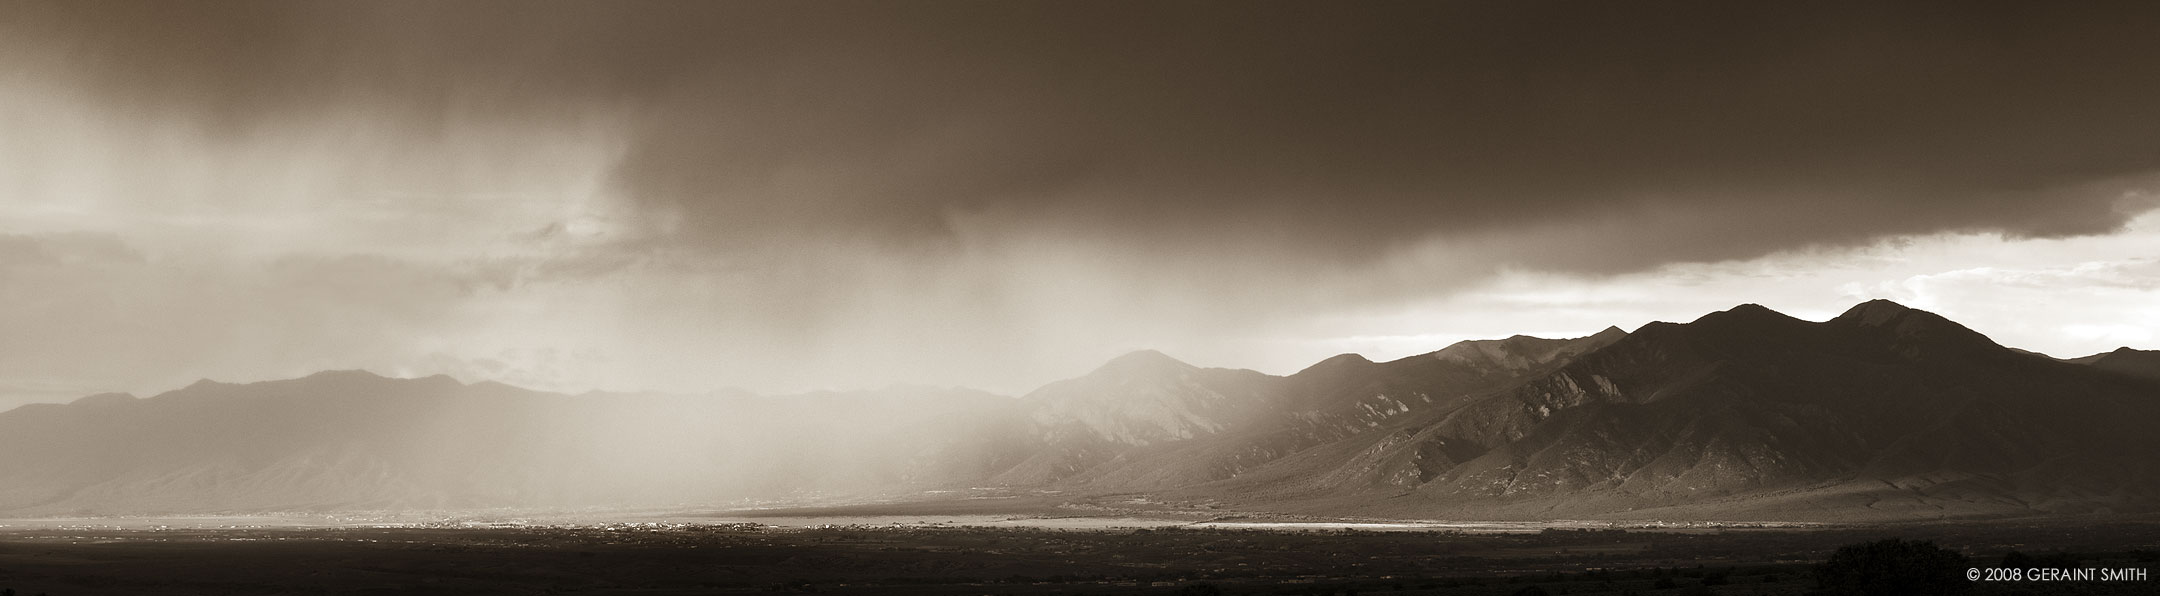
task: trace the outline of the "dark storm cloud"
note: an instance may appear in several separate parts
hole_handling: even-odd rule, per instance
[[[2160,6],[2148,3],[1122,3],[1118,2],[760,3],[72,3],[11,5],[11,44],[37,48],[116,105],[166,118],[180,117],[239,141],[330,111],[365,112],[416,138],[452,133],[451,119],[547,128],[595,112],[623,115],[627,146],[610,179],[664,237],[731,251],[860,236],[892,249],[934,249],[953,240],[966,221],[1049,230],[1166,253],[1214,244],[1254,257],[1354,263],[1427,238],[1502,233],[1521,225],[1582,222],[1582,240],[1480,257],[1562,269],[1621,271],[1669,261],[1745,257],[1775,249],[1946,229],[2001,229],[2018,235],[2104,232],[2123,221],[2112,182],[2159,169]]]

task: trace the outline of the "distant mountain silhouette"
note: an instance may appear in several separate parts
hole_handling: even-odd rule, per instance
[[[34,404],[0,414],[0,512],[15,514],[90,514],[703,503],[735,498],[960,483],[1011,465],[989,441],[1016,440],[983,430],[1018,427],[1014,400],[971,391],[908,389],[766,398],[742,394],[699,396],[620,394],[563,395],[525,390],[495,383],[462,384],[447,377],[391,379],[360,371],[334,371],[291,380],[244,384],[204,381],[144,400],[122,395],[91,396],[66,405]]]
[[[2160,380],[2160,351],[2137,350],[2126,347],[2113,351],[2072,360],[2070,361],[2089,365],[2095,368],[2153,380]]]
[[[391,379],[352,370],[246,385],[203,382],[147,399],[113,393],[0,413],[0,513],[125,513],[706,503],[733,498],[996,485],[1080,494],[1142,492],[1263,509],[1325,514],[1467,519],[1588,518],[1867,520],[2160,510],[2160,444],[2160,353],[2125,349],[2064,362],[2005,347],[1940,315],[1873,300],[1826,322],[1805,322],[1750,303],[1681,323],[1650,323],[1630,334],[1614,328],[1584,338],[1470,341],[1387,363],[1341,354],[1287,376],[1193,366],[1155,351],[1136,352],[1015,399],[962,390],[911,389],[790,396],[601,394],[569,396],[445,378]]]

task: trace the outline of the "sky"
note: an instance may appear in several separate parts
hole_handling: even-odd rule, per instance
[[[1814,320],[1875,297],[1936,311],[2011,345],[2065,358],[2160,340],[2160,35],[2160,5],[2147,3],[943,2],[28,2],[0,1],[0,407],[117,390],[149,395],[203,378],[252,382],[339,368],[500,381],[547,390],[795,391],[921,384],[1021,393],[1134,349],[1157,349],[1196,364],[1288,373],[1338,352],[1394,359],[1481,337],[1582,335],[1755,303]]]

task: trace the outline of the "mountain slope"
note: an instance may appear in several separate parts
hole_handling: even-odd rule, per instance
[[[1027,459],[993,479],[1000,484],[1035,485],[1064,481],[1154,445],[1191,443],[1241,426],[1280,407],[1283,394],[1279,378],[1252,371],[1195,367],[1152,350],[1123,355],[1085,376],[1051,383],[1020,399],[1029,412],[1030,433],[1034,438]]]
[[[1067,456],[1070,472],[1050,479],[1069,489],[1101,491],[1162,490],[1241,477],[1268,467],[1274,461],[1318,447],[1417,424],[1452,410],[1476,398],[1504,388],[1624,337],[1626,333],[1612,329],[1586,338],[1552,340],[1520,336],[1502,340],[1461,342],[1440,351],[1378,364],[1352,354],[1333,357],[1288,377],[1273,377],[1247,371],[1216,371],[1237,383],[1217,382],[1247,389],[1254,398],[1236,403],[1248,410],[1240,416],[1226,416],[1207,433],[1178,440],[1113,446],[1095,445],[1083,451],[1091,457],[1084,462]],[[1307,484],[1313,476],[1270,481],[1290,485]],[[1053,410],[1037,409],[1038,418],[1055,415]],[[1002,476],[1000,480],[1021,480],[1019,476]],[[1082,452],[1068,447],[1061,454]]]
[[[2148,456],[2160,446],[2141,426],[2160,415],[2160,388],[2009,350],[1938,315],[1873,301],[1830,321],[1812,324],[1749,304],[1683,324],[1657,323],[1492,398],[1464,407],[1431,426],[1370,443],[1371,478],[1407,478],[1406,466],[1435,458],[1447,467],[1401,491],[1381,510],[1393,514],[1596,515],[1655,508],[1674,515],[1772,516],[1809,502],[1805,494],[1853,506],[1839,508],[1857,518],[2152,508],[2160,471]]]

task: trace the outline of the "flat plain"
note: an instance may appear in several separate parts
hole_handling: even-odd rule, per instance
[[[651,521],[600,523],[554,518],[422,521],[315,517],[146,518],[10,520],[0,530],[0,587],[27,596],[126,594],[737,594],[805,592],[855,594],[1535,594],[1698,594],[1804,594],[1815,588],[1809,570],[1838,546],[1892,537],[1927,540],[1966,553],[1976,567],[1991,567],[2012,550],[2093,567],[2151,569],[2160,546],[2160,518],[2107,518],[1781,527],[1752,524],[1462,524],[1452,527],[1400,523],[1271,521],[1240,525],[1151,517],[952,516],[893,510],[880,515],[858,510],[851,515],[819,517],[802,511],[652,516]],[[2153,581],[1979,583],[1976,594],[2148,594],[2160,589]]]

